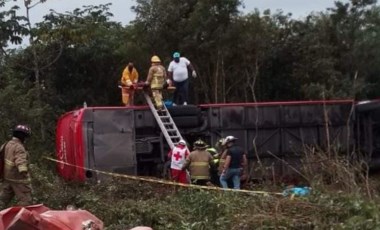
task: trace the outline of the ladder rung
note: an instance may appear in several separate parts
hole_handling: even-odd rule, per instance
[[[180,133],[172,119],[171,115],[166,107],[164,106],[162,110],[157,110],[153,104],[151,99],[149,95],[145,92],[144,95],[149,105],[150,109],[151,110],[163,133],[165,133],[165,137],[168,143],[171,147],[175,144],[182,139],[182,137]]]

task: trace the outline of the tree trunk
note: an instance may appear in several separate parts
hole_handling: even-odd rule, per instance
[[[40,78],[40,68],[38,60],[38,56],[37,51],[35,45],[34,36],[33,36],[31,23],[30,16],[30,9],[36,5],[30,6],[30,1],[25,0],[24,2],[26,9],[26,15],[27,25],[30,32],[29,40],[31,51],[32,49],[33,61],[33,71],[35,76],[35,80],[34,84],[36,88],[36,102],[37,110],[39,111],[37,116],[38,118],[39,127],[40,131],[40,137],[42,141],[46,141],[45,132],[45,126],[42,115],[42,104]]]
[[[219,47],[217,53],[216,67],[215,72],[213,85],[214,87],[214,102],[217,103],[218,103],[218,92],[219,84],[218,86],[219,78],[219,58],[220,54]]]

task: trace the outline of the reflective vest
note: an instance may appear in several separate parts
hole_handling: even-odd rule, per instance
[[[147,77],[150,78],[151,78],[151,83],[150,81],[151,89],[163,89],[163,87],[165,80],[165,69],[163,66],[159,65],[155,66],[152,66],[150,71],[149,71],[152,76]]]
[[[210,153],[205,150],[196,150],[192,152],[191,152],[186,163],[189,164],[191,179],[204,179],[208,180],[210,176],[210,174],[209,169],[213,159]]]
[[[29,160],[29,155],[21,142],[18,138],[13,137],[5,146],[4,163],[4,179],[9,182],[29,184],[31,181],[29,173],[29,166],[28,168]]]

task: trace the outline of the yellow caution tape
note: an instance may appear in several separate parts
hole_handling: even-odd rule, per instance
[[[166,180],[158,179],[154,179],[138,176],[134,176],[116,173],[114,173],[83,167],[72,164],[52,158],[48,157],[43,157],[48,160],[59,163],[78,168],[110,176],[124,178],[132,180],[142,181],[160,184],[169,185],[173,185],[183,187],[193,188],[200,189],[209,190],[226,191],[244,193],[254,194],[271,195],[284,195],[281,193],[272,192],[260,191],[247,190],[237,189],[229,189],[231,188],[226,189],[218,187],[206,186],[197,185],[191,184],[185,184]]]

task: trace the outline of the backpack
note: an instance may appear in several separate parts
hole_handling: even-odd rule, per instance
[[[0,179],[1,181],[4,177],[4,169],[5,155],[5,151],[6,145],[9,143],[7,142],[1,146],[0,151]]]

